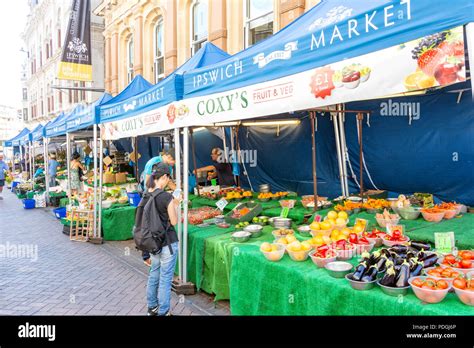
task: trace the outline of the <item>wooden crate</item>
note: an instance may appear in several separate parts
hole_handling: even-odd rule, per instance
[[[70,237],[70,240],[75,241],[86,242],[93,236],[94,228],[94,210],[85,210],[73,209],[71,212]]]

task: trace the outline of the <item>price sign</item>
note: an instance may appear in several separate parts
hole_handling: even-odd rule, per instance
[[[281,212],[280,217],[287,218],[290,210],[291,209],[287,207],[283,207]]]
[[[228,202],[223,198],[221,199],[220,200],[216,202],[216,205],[222,212],[224,209],[228,204]]]
[[[444,233],[434,233],[435,237],[435,247],[438,252],[443,253],[451,253],[453,250],[455,246],[455,241],[454,232],[446,232]]]

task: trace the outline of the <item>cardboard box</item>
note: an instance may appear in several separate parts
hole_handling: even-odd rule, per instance
[[[113,173],[107,172],[103,174],[103,183],[106,184],[115,184],[116,182],[116,175]]]
[[[119,184],[126,183],[127,181],[127,173],[118,173],[116,174],[115,175],[115,183]]]

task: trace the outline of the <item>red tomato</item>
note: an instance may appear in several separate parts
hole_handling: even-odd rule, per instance
[[[466,287],[466,281],[462,278],[458,278],[453,281],[453,286],[459,289],[465,289]]]
[[[422,289],[433,290],[433,287],[427,284],[423,284],[421,287]]]
[[[454,255],[450,254],[449,255],[445,255],[447,256],[445,257],[443,263],[446,264],[452,264],[456,262],[456,257],[455,259]]]
[[[460,262],[455,262],[455,263],[451,265],[455,268],[461,268],[461,266]]]
[[[441,272],[441,276],[445,278],[451,278],[452,276],[452,272],[450,270],[446,269]]]
[[[422,287],[424,283],[424,281],[422,280],[423,279],[417,278],[411,283],[415,286],[418,287]]]
[[[471,268],[472,266],[472,261],[470,260],[464,259],[460,262],[461,268]]]
[[[448,284],[445,280],[439,280],[436,285],[437,285],[438,290],[439,289],[446,289],[450,286]]]
[[[465,260],[473,260],[474,258],[474,253],[468,250],[462,250],[464,251],[460,251],[459,254],[460,257]]]
[[[451,273],[451,278],[457,278],[460,274],[459,273],[454,271],[454,272]]]

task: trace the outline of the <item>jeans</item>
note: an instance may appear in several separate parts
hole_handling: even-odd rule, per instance
[[[49,187],[55,187],[56,185],[56,178],[55,176],[51,176],[50,179],[49,183]]]
[[[170,253],[169,246],[164,246],[160,253],[150,255],[152,261],[149,273],[147,288],[147,296],[148,308],[154,308],[159,305],[158,315],[165,315],[170,310],[171,290],[172,282],[178,254],[178,242],[171,244],[173,254]]]

